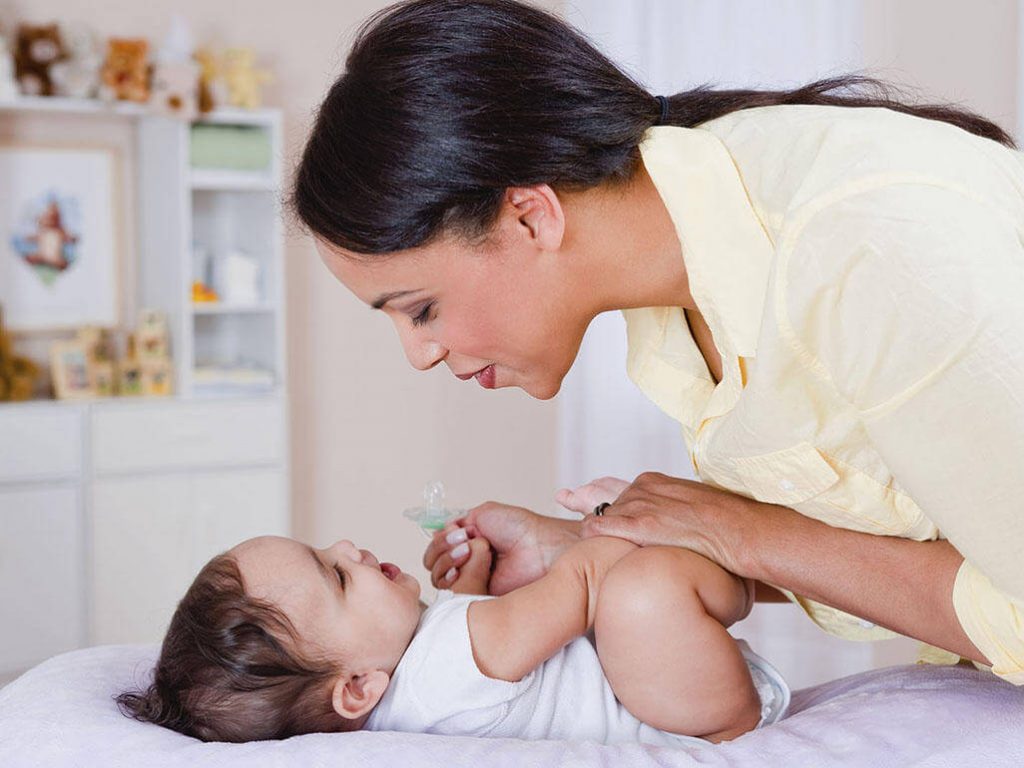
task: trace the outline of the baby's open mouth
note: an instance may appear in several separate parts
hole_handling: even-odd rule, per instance
[[[380,563],[380,568],[386,577],[393,581],[395,581],[402,570],[396,565],[388,562]]]

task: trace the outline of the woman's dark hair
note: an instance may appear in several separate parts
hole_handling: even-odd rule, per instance
[[[332,662],[312,662],[299,658],[288,646],[294,646],[295,633],[287,617],[272,605],[247,596],[238,566],[228,554],[216,556],[202,569],[174,612],[157,662],[152,683],[145,690],[123,693],[115,698],[123,714],[141,721],[154,723],[206,741],[239,742],[282,738],[310,732],[329,732],[350,729],[352,722],[339,716],[331,706],[331,683],[340,670]]]
[[[382,254],[416,247],[448,232],[474,238],[487,234],[508,187],[546,183],[557,189],[582,189],[630,178],[637,166],[641,137],[660,117],[660,103],[572,27],[552,14],[513,0],[412,0],[383,9],[363,25],[347,58],[346,69],[323,100],[296,173],[289,203],[304,226],[320,239],[357,254]],[[893,86],[868,77],[850,74],[816,81],[793,90],[716,90],[704,85],[669,97],[668,125],[691,127],[744,108],[789,104],[881,107],[947,123],[1012,147],[1013,138],[989,120],[953,105],[906,105],[892,96]]]

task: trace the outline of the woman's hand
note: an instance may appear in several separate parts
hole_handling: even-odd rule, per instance
[[[659,473],[649,472],[638,476],[635,481],[622,491],[601,517],[588,514],[581,523],[581,532],[584,537],[604,535],[623,538],[642,546],[656,544],[682,546],[704,555],[733,573],[747,575],[741,561],[746,548],[743,543],[746,528],[744,522],[759,502],[694,481],[670,477]]]
[[[614,503],[621,493],[630,485],[628,481],[613,477],[603,477],[574,489],[561,489],[556,492],[555,500],[566,509],[585,515],[590,514],[597,505],[604,503]]]
[[[490,594],[500,595],[534,581],[544,575],[552,563],[563,550],[579,539],[578,522],[542,516],[527,509],[493,502],[488,502],[475,508],[434,535],[423,556],[424,566],[431,571],[431,581],[437,589],[449,588],[469,559],[471,539],[482,538],[489,542],[494,555],[489,586]]]

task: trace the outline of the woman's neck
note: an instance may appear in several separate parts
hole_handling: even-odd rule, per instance
[[[612,185],[563,196],[563,204],[568,210],[563,246],[573,254],[573,262],[578,265],[580,284],[586,286],[595,315],[605,311],[653,306],[676,306],[696,310],[690,290],[681,246],[672,219],[645,167],[641,162],[633,179],[626,184]]]

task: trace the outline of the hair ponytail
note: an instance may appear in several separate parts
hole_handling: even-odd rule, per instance
[[[344,74],[334,83],[320,107],[296,173],[289,204],[312,234],[345,250],[363,254],[383,254],[418,247],[445,232],[478,237],[490,230],[507,187],[546,183],[558,189],[582,189],[630,178],[638,161],[637,147],[645,131],[660,120],[662,104],[570,25],[546,11],[512,0],[411,0],[384,9],[363,25],[349,54]],[[667,124],[691,127],[740,109],[781,104],[807,104],[884,107],[955,125],[1012,147],[1014,141],[994,123],[960,108],[940,105],[911,106],[894,99],[887,84],[867,77],[849,75],[821,80],[793,90],[715,90],[705,85],[668,97]]]

